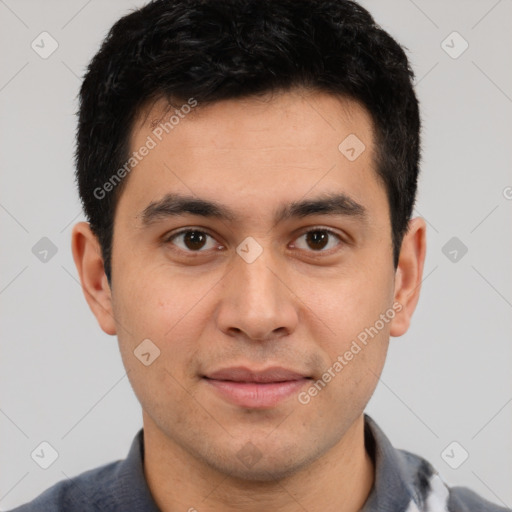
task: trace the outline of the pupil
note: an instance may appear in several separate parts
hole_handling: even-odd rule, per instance
[[[198,231],[190,231],[185,234],[184,240],[186,245],[190,249],[199,249],[204,246],[205,238],[204,234]]]
[[[324,231],[315,231],[307,234],[307,241],[310,246],[314,249],[321,249],[325,247],[327,243],[328,234]],[[319,247],[316,245],[320,245]]]

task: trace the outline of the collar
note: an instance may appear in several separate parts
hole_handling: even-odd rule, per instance
[[[434,504],[438,506],[437,510],[446,510],[445,505],[449,495],[449,490],[435,469],[424,459],[407,451],[395,449],[389,440],[372,418],[365,414],[365,448],[374,462],[375,470],[375,478],[373,487],[363,507],[360,512],[420,512],[429,508]]]
[[[144,432],[142,427],[134,437],[128,454],[125,460],[123,460],[116,470],[117,474],[115,480],[116,489],[111,495],[115,501],[112,506],[112,510],[139,510],[147,512],[160,512],[151,494],[145,477],[143,464],[144,458]]]

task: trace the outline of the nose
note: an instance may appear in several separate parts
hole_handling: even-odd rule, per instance
[[[287,272],[284,260],[273,256],[270,248],[265,247],[259,256],[253,261],[247,260],[236,254],[232,262],[233,268],[222,284],[220,299],[216,313],[217,317],[218,328],[230,336],[241,337],[255,341],[264,341],[274,339],[291,334],[296,328],[298,323],[298,306],[300,302],[293,291],[293,285],[289,269]]]

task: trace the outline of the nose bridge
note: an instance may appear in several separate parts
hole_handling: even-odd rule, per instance
[[[236,278],[239,282],[241,295],[238,297],[239,305],[248,307],[251,311],[262,314],[266,311],[275,311],[279,301],[278,294],[282,292],[279,289],[279,282],[275,275],[278,271],[275,258],[273,256],[270,244],[264,245],[251,237],[249,239],[241,243],[237,249],[238,261],[235,257],[236,273]]]
[[[223,288],[223,296],[221,300],[219,318],[219,328],[226,332],[230,330],[243,331],[247,337],[254,339],[265,339],[278,329],[293,330],[296,317],[290,294],[279,278],[280,266],[279,258],[274,257],[270,245],[254,239],[247,239],[237,247],[237,253],[233,260],[234,267],[230,273],[227,282]]]

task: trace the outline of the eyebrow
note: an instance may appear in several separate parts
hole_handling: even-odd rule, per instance
[[[237,214],[227,207],[217,202],[192,196],[172,193],[166,195],[160,200],[149,204],[139,215],[144,227],[163,219],[176,216],[193,215],[233,222],[238,219]],[[275,212],[274,220],[276,224],[292,218],[303,218],[316,215],[344,216],[357,217],[363,219],[367,217],[367,209],[344,193],[328,193],[312,199],[295,201],[280,206]]]

